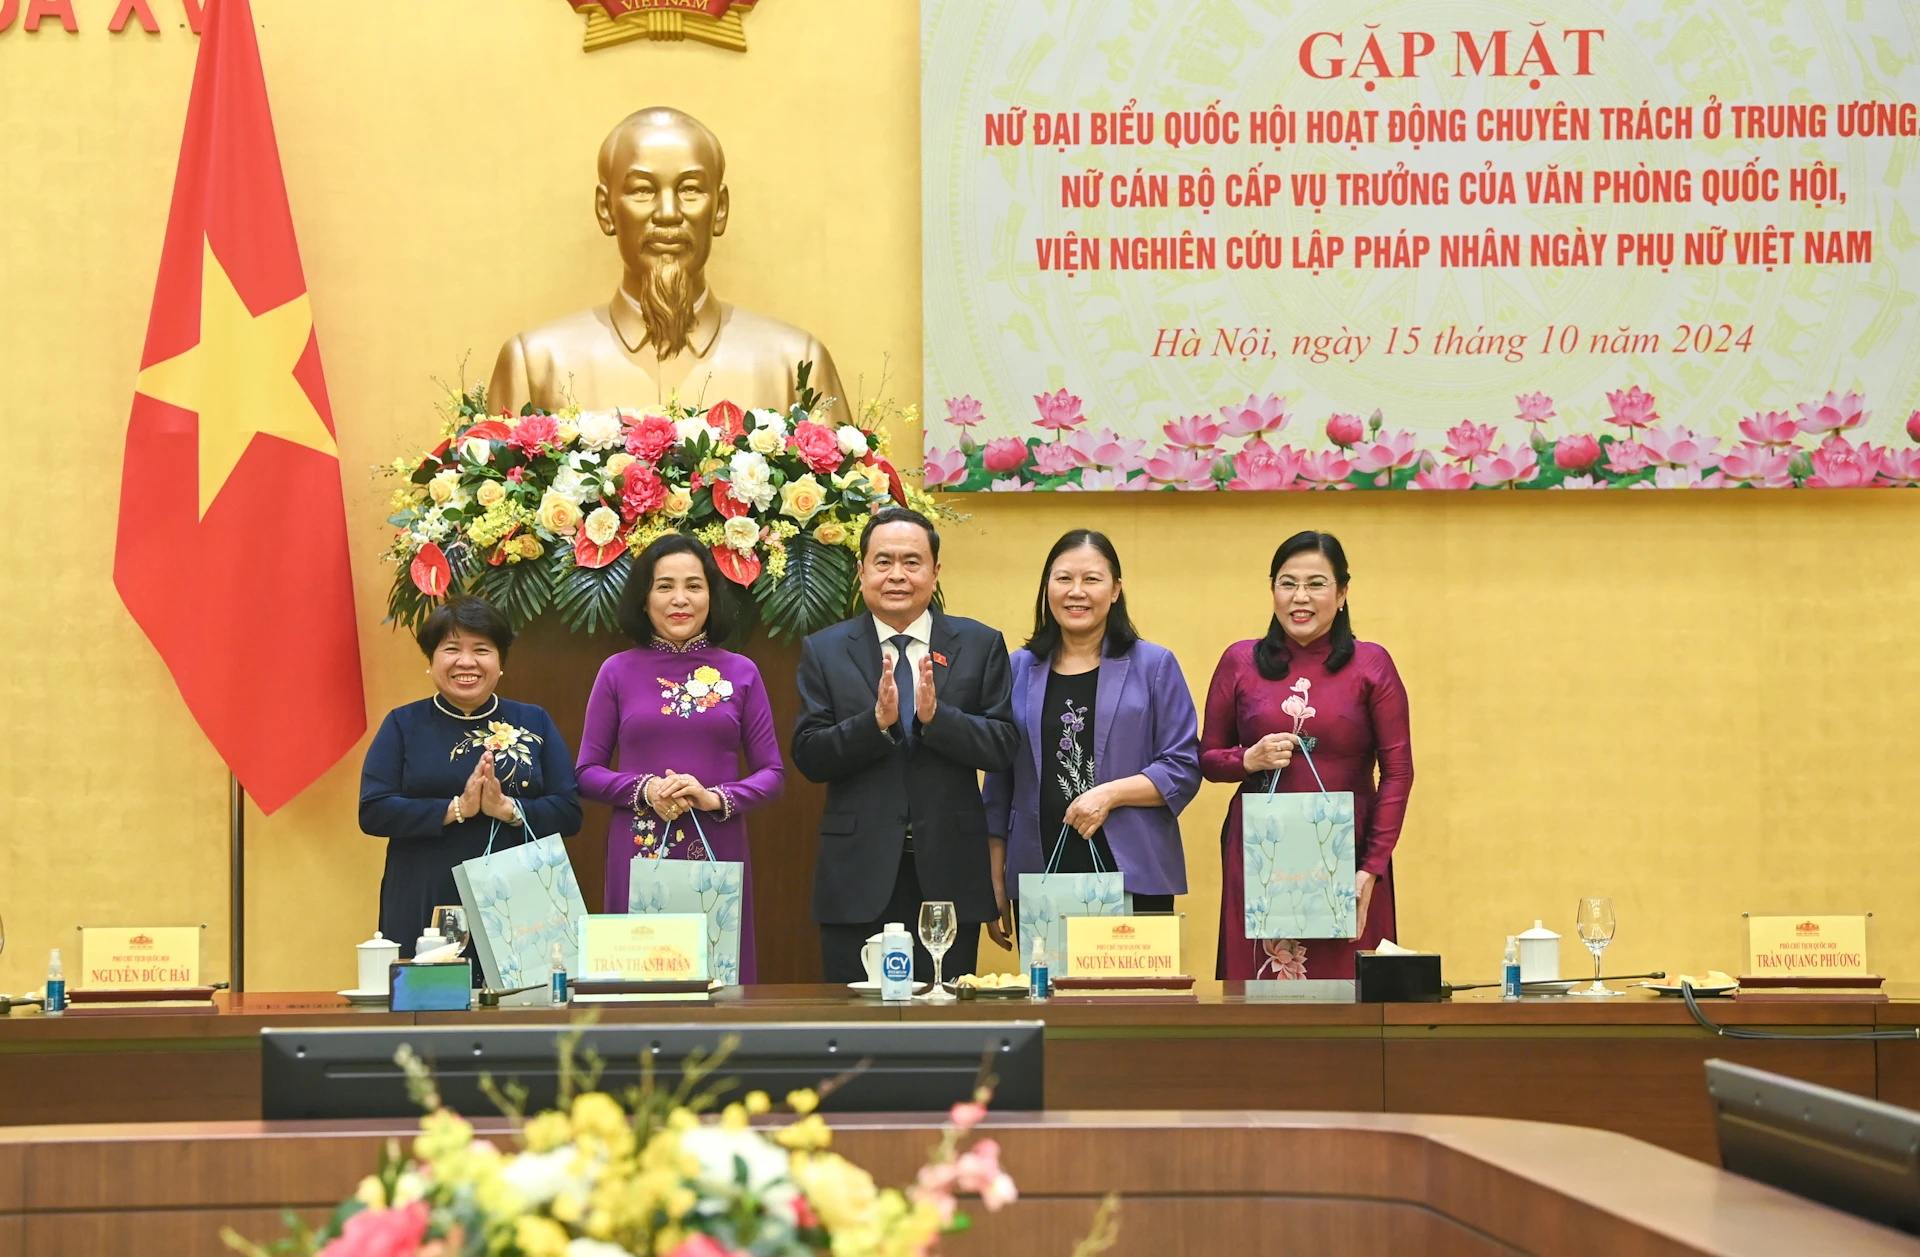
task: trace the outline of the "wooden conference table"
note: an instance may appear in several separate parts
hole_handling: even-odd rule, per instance
[[[768,986],[728,990],[709,1003],[602,1009],[604,1023],[1038,1019],[1047,1022],[1046,1091],[1049,1110],[1325,1111],[1468,1115],[1571,1124],[1615,1131],[1706,1161],[1717,1161],[1701,1062],[1715,1056],[1911,1107],[1920,1107],[1920,1042],[1751,1043],[1718,1038],[1694,1026],[1681,1002],[1640,991],[1607,1001],[1547,997],[1503,1005],[1494,993],[1465,993],[1440,1004],[1386,1005],[1268,997],[1272,987],[1201,982],[1194,997],[1175,1000],[1106,996],[1080,1002],[973,1001],[943,1005],[884,1005],[828,986]],[[439,1024],[564,1024],[564,1010],[518,1009],[407,1015],[353,1008],[335,994],[249,994],[221,1000],[217,1012],[47,1017],[28,1012],[0,1018],[0,1126],[64,1123],[246,1120],[259,1116],[258,1031],[267,1027]],[[1889,1004],[1704,1002],[1709,1015],[1729,1025],[1838,1033],[1920,1025],[1920,987],[1892,988]]]

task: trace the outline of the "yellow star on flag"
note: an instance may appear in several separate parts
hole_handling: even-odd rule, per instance
[[[248,309],[207,242],[203,262],[199,342],[185,352],[147,367],[138,375],[137,392],[197,414],[199,515],[202,519],[257,433],[273,436],[338,458],[336,442],[294,373],[310,339],[313,321],[307,293],[256,316]]]

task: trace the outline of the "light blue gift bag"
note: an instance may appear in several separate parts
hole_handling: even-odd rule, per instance
[[[679,913],[705,913],[709,948],[709,974],[724,985],[739,984],[744,870],[740,861],[717,862],[696,815],[688,812],[706,859],[702,860],[677,860],[637,854],[631,861],[628,912],[636,914]]]
[[[549,983],[552,946],[558,942],[567,971],[575,968],[577,924],[587,911],[561,836],[531,837],[526,843],[496,853],[491,850],[499,827],[496,821],[484,854],[454,866],[453,875],[488,987],[499,992]]]
[[[1327,792],[1305,746],[1298,747],[1321,789],[1314,793],[1277,793],[1279,771],[1274,771],[1268,793],[1242,796],[1244,905],[1244,931],[1248,939],[1352,939],[1358,937],[1354,802],[1352,792]]]
[[[1129,916],[1133,914],[1133,897],[1124,890],[1124,874],[1117,870],[1102,870],[1098,844],[1090,844],[1097,872],[1086,873],[1060,873],[1055,871],[1068,841],[1079,837],[1063,824],[1061,837],[1044,873],[1021,873],[1018,878],[1019,940],[1022,963],[1029,957],[1032,937],[1041,936],[1053,965],[1060,966],[1066,954],[1066,918],[1077,916]]]

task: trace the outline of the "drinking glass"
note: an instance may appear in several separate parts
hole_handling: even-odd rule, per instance
[[[955,906],[951,901],[927,901],[922,904],[919,917],[918,930],[920,941],[934,959],[935,970],[933,983],[926,997],[929,1002],[945,1002],[954,1000],[955,996],[944,988],[942,974],[944,954],[955,941],[958,927]]]
[[[466,911],[464,905],[438,905],[432,909],[431,923],[438,928],[443,938],[455,943],[464,955],[470,936]]]
[[[1577,932],[1592,954],[1594,962],[1594,980],[1591,986],[1577,991],[1579,995],[1591,997],[1606,997],[1622,994],[1606,987],[1601,979],[1601,956],[1617,930],[1614,909],[1610,898],[1584,898],[1579,901],[1576,920]]]

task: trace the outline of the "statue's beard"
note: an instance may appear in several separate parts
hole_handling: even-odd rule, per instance
[[[658,356],[664,359],[676,356],[687,348],[694,321],[697,297],[693,274],[686,264],[688,255],[645,252],[643,256],[641,291],[635,295],[648,337]]]

